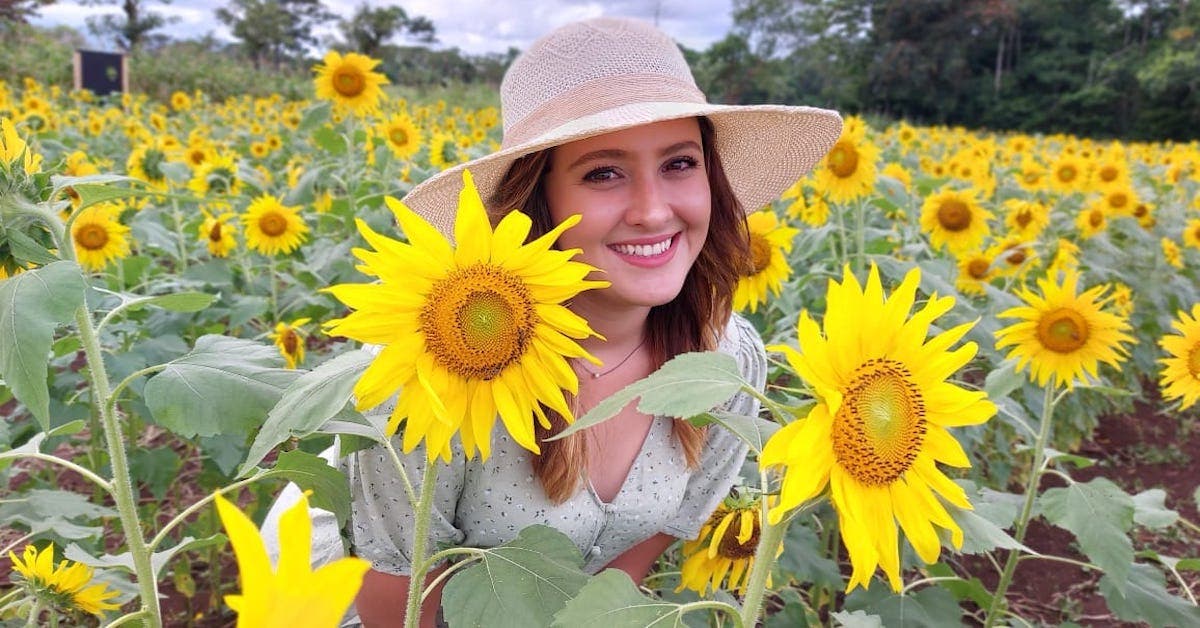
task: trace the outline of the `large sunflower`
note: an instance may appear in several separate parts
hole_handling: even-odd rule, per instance
[[[790,252],[793,239],[799,230],[780,222],[772,210],[764,209],[747,216],[750,244],[750,257],[737,284],[733,297],[734,310],[755,312],[759,304],[767,302],[768,291],[778,297],[783,282],[791,275],[791,268],[786,259],[786,253]]]
[[[760,497],[743,494],[735,494],[726,498],[709,517],[696,539],[685,542],[682,548],[684,559],[681,569],[680,582],[675,592],[690,589],[701,595],[720,589],[728,576],[728,589],[744,594],[759,541],[761,530],[762,501]],[[778,549],[782,552],[782,543]]]
[[[101,617],[104,611],[116,609],[120,606],[111,601],[119,592],[111,590],[103,583],[92,584],[93,573],[90,566],[63,560],[55,567],[53,560],[55,547],[51,544],[40,552],[34,545],[26,545],[22,558],[10,551],[9,556],[14,571],[20,574],[30,594],[64,612],[84,612]]]
[[[980,206],[975,193],[971,190],[945,189],[930,196],[922,204],[920,222],[922,230],[930,234],[931,244],[934,249],[940,249],[944,244],[952,253],[959,254],[980,247],[989,233],[988,220],[993,218],[992,214]]]
[[[1103,310],[1105,285],[1099,285],[1077,295],[1078,273],[1069,269],[1063,275],[1063,282],[1057,285],[1050,276],[1037,280],[1041,295],[1029,289],[1019,289],[1018,294],[1027,305],[1011,308],[999,314],[1000,318],[1016,318],[1017,322],[996,332],[996,349],[1012,346],[1007,358],[1017,358],[1017,371],[1030,365],[1033,379],[1044,387],[1053,375],[1055,385],[1073,388],[1076,381],[1084,379],[1086,374],[1095,378],[1100,361],[1114,366],[1125,358],[1121,342],[1134,342],[1126,332],[1130,327],[1124,318]]]
[[[595,334],[585,321],[561,304],[584,290],[608,286],[608,282],[584,279],[594,268],[572,260],[578,250],[557,251],[550,247],[562,232],[580,220],[572,216],[540,238],[526,244],[532,220],[516,210],[507,214],[493,231],[469,172],[464,172],[454,232],[457,249],[423,219],[393,198],[386,199],[408,240],[406,244],[378,234],[360,219],[358,229],[374,250],[354,249],[364,272],[379,278],[378,284],[340,284],[327,289],[355,312],[328,324],[328,333],[384,346],[354,388],[359,410],[374,407],[400,390],[387,430],[390,435],[405,422],[403,449],[408,452],[425,439],[428,458],[450,458],[449,440],[458,431],[468,456],[490,456],[490,439],[497,413],[516,442],[535,453],[540,451],[534,437],[533,418],[548,426],[542,404],[574,421],[561,390],[578,391],[578,379],[566,359],[579,356],[600,364],[575,342]]]
[[[245,233],[247,247],[266,255],[286,254],[292,252],[303,243],[309,230],[308,226],[299,215],[297,206],[284,206],[281,201],[273,196],[264,194],[252,201],[242,219]]]
[[[358,53],[348,53],[344,56],[335,51],[329,51],[324,58],[324,63],[313,67],[317,75],[314,80],[316,97],[332,101],[339,110],[348,111],[361,116],[376,110],[379,101],[384,95],[381,85],[390,83],[387,77],[382,74],[372,71],[381,61]]]
[[[1172,326],[1179,333],[1164,336],[1159,343],[1171,356],[1159,360],[1164,368],[1160,377],[1160,385],[1164,399],[1181,399],[1180,410],[1187,409],[1200,399],[1200,303],[1193,305],[1190,316],[1186,311],[1180,311]]]
[[[71,230],[76,256],[81,266],[90,271],[100,271],[110,262],[130,255],[130,244],[127,237],[130,229],[118,220],[123,207],[118,204],[96,204],[88,207],[79,212],[72,224]]]
[[[946,380],[977,353],[974,342],[949,350],[975,323],[957,325],[926,341],[931,323],[955,305],[952,297],[932,297],[912,317],[908,317],[920,279],[919,269],[912,269],[889,298],[884,294],[877,268],[872,267],[864,290],[847,268],[842,284],[830,280],[823,331],[803,310],[797,327],[800,350],[780,346],[795,372],[814,390],[817,403],[807,417],[784,426],[768,440],[759,462],[763,468],[786,467],[778,504],[768,513],[773,523],[779,521],[787,512],[828,489],[854,569],[846,591],[867,585],[877,566],[882,567],[895,591],[901,590],[897,521],[922,561],[936,562],[941,550],[935,525],[949,531],[954,545],[960,547],[963,534],[936,495],[960,508],[972,508],[963,489],[939,471],[938,462],[958,467],[970,467],[967,455],[946,428],[983,423],[996,412],[983,392],[964,389]]]

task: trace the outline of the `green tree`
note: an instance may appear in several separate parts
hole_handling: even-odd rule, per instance
[[[219,20],[230,28],[234,37],[240,41],[244,51],[257,68],[268,61],[278,68],[289,58],[301,57],[308,46],[316,45],[317,41],[313,34],[314,27],[319,24],[331,22],[335,17],[319,0],[231,0],[228,6],[217,9],[216,15]]]
[[[364,4],[358,7],[350,19],[339,20],[339,26],[345,46],[366,55],[377,58],[382,56],[384,47],[393,39],[402,34],[419,43],[432,43],[436,41],[435,29],[431,21],[423,16],[409,16],[402,7],[394,6],[372,8]]]
[[[6,27],[11,23],[28,23],[29,18],[36,16],[40,8],[54,3],[56,0],[0,0],[0,27]]]
[[[148,9],[149,2],[145,0],[85,0],[84,4],[90,6],[120,6],[121,12],[117,14],[107,14],[90,17],[86,20],[90,32],[99,38],[111,40],[117,48],[127,51],[136,51],[147,45],[153,47],[160,46],[169,39],[164,35],[153,32],[164,26],[178,21],[178,17],[168,17]],[[172,0],[157,0],[164,4],[169,4]]]

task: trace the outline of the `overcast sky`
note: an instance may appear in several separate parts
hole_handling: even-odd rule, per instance
[[[399,4],[410,14],[428,17],[436,28],[439,48],[457,47],[464,52],[475,54],[506,51],[510,46],[523,50],[536,38],[554,27],[574,20],[603,15],[626,15],[654,21],[656,14],[659,27],[688,48],[703,49],[726,35],[732,25],[731,0],[412,0],[386,2],[378,0],[365,0],[366,5],[374,7]],[[149,2],[150,10],[179,17],[180,21],[163,29],[163,33],[178,39],[196,38],[210,32],[222,39],[230,39],[229,32],[215,17],[215,10],[228,3],[191,0],[174,0],[169,4]],[[40,9],[40,17],[33,22],[42,25],[67,24],[86,34],[85,19],[91,15],[119,12],[116,6],[104,7],[82,6],[77,2],[61,1]],[[323,0],[325,7],[348,18],[364,0]]]

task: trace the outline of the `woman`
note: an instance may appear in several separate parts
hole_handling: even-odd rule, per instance
[[[721,350],[736,356],[743,377],[761,387],[765,378],[765,356],[759,336],[745,320],[730,314],[732,293],[749,253],[744,214],[772,201],[816,163],[838,138],[842,122],[835,112],[804,107],[708,105],[677,46],[662,32],[637,20],[600,18],[562,26],[533,44],[509,69],[501,87],[504,139],[501,151],[440,173],[411,190],[403,202],[449,235],[463,168],[470,169],[495,221],[515,207],[533,218],[535,238],[574,213],[583,215],[579,224],[563,233],[557,247],[582,251],[576,259],[597,267],[611,287],[582,293],[568,305],[601,335],[580,343],[605,364],[600,370],[576,361],[580,385],[573,407],[576,416],[685,351]],[[431,541],[488,548],[512,540],[523,527],[539,523],[553,526],[578,544],[589,572],[618,567],[639,583],[661,552],[677,538],[693,538],[737,478],[747,448],[726,430],[641,414],[632,403],[609,421],[562,440],[541,442],[542,454],[535,457],[497,429],[489,461],[466,460],[460,448],[439,475]],[[365,626],[399,625],[406,604],[413,515],[391,461],[379,447],[355,453],[338,462],[350,479],[354,501],[349,534],[354,553],[373,562],[355,604]],[[724,408],[742,414],[757,414],[757,401],[741,393]],[[330,516],[313,523],[330,548],[337,539]],[[426,455],[416,452],[404,459],[410,477],[420,477]],[[426,601],[422,618],[431,626],[441,599],[439,589]],[[542,439],[565,425],[559,421]]]

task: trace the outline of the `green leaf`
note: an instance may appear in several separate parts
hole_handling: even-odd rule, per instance
[[[716,408],[742,389],[754,390],[740,375],[735,358],[724,353],[712,351],[681,354],[647,377],[631,384],[602,401],[568,427],[550,440],[555,440],[603,422],[614,416],[636,398],[640,398],[637,409],[647,414],[689,418]]]
[[[82,495],[70,491],[43,489],[32,489],[7,498],[0,505],[0,520],[4,525],[0,527],[11,529],[14,523],[25,527],[34,535],[53,534],[65,539],[82,539],[92,537],[100,533],[101,528],[84,524],[105,517],[115,517],[117,513],[113,509],[90,502]]]
[[[1015,360],[1004,362],[988,373],[985,380],[984,390],[989,399],[995,400],[1007,397],[1025,383],[1026,379],[1025,375],[1015,370]]]
[[[165,494],[168,487],[176,481],[176,477],[182,463],[181,459],[173,450],[163,447],[151,449],[137,449],[129,453],[130,473],[135,482],[144,483],[150,490],[156,499],[161,500]]]
[[[320,148],[333,155],[340,155],[346,152],[347,148],[345,138],[329,126],[321,126],[312,133],[312,138]]]
[[[14,229],[9,229],[4,234],[7,240],[10,251],[15,259],[22,262],[29,262],[40,266],[50,264],[61,259],[53,254],[39,243],[24,233]]]
[[[90,554],[72,542],[64,551],[64,557],[70,560],[82,563],[92,567],[106,569],[120,569],[133,573],[135,570],[131,553],[127,552],[116,555],[107,554],[97,557]],[[151,562],[152,570],[156,576],[162,573],[164,568],[171,559],[177,554],[184,551],[191,551],[225,543],[227,538],[224,534],[219,533],[199,539],[188,536],[183,538],[180,543],[163,551],[155,552],[151,555]]]
[[[1126,533],[1132,527],[1135,507],[1132,498],[1119,487],[1106,478],[1098,477],[1087,483],[1074,483],[1067,487],[1047,489],[1037,500],[1037,510],[1050,522],[1066,529],[1074,534],[1083,553],[1110,576],[1110,583],[1122,591],[1134,557],[1132,545]]]
[[[582,570],[583,559],[574,543],[561,532],[542,524],[525,527],[512,541],[490,549],[482,550],[477,563],[465,569],[449,581],[443,593],[443,609],[448,626],[510,626],[519,627],[548,626],[552,617],[589,579]]]
[[[808,584],[825,587],[835,590],[841,590],[846,587],[838,563],[826,556],[827,551],[815,531],[806,525],[796,522],[787,529],[784,545],[786,549],[779,557],[778,568],[793,579]]]
[[[131,188],[100,184],[77,184],[72,186],[81,199],[76,211],[78,211],[99,203],[111,201],[138,196],[148,196],[147,192]]]
[[[56,325],[73,320],[76,310],[83,305],[86,285],[80,267],[73,262],[59,261],[40,268],[21,273],[0,282],[0,375],[15,397],[23,403],[37,419],[43,431],[50,429],[49,396],[47,385],[48,364],[52,340]]]
[[[200,292],[189,291],[177,293],[151,296],[137,297],[127,302],[125,306],[130,309],[135,309],[149,305],[157,306],[170,311],[186,313],[201,311],[206,308],[216,299],[216,295]]]
[[[305,110],[297,130],[299,132],[306,132],[318,126],[327,122],[331,116],[331,102],[322,100],[317,102]]]
[[[641,594],[625,572],[617,569],[607,569],[590,579],[566,605],[554,617],[553,626],[557,628],[595,627],[616,628],[643,628],[649,626],[673,627],[680,624],[680,605],[649,598]],[[452,622],[450,628],[456,628]]]
[[[1162,626],[1200,626],[1200,608],[1182,599],[1172,595],[1166,590],[1164,577],[1160,569],[1140,563],[1132,565],[1125,582],[1116,582],[1109,574],[1102,577],[1099,584],[1100,591],[1104,596],[1110,610],[1120,619],[1132,622],[1144,622],[1155,628]]]
[[[878,616],[869,614],[861,610],[857,610],[852,612],[842,611],[831,613],[831,617],[838,621],[838,625],[848,628],[884,628],[883,620]]]
[[[942,563],[928,565],[927,570],[930,577],[951,578],[961,578],[957,580],[943,580],[937,584],[944,588],[960,600],[969,600],[973,602],[980,608],[988,608],[994,596],[983,584],[979,578],[973,576],[969,579],[964,579],[948,566]]]
[[[270,411],[262,428],[258,433],[240,470],[238,477],[246,477],[275,446],[293,437],[301,438],[314,432],[343,409],[352,396],[354,387],[362,373],[373,359],[372,355],[362,350],[355,350],[340,355],[325,362],[294,380],[283,393],[280,399]]]
[[[274,467],[265,476],[281,476],[294,483],[303,490],[313,490],[310,505],[334,513],[340,527],[344,525],[349,516],[351,498],[348,480],[342,472],[331,466],[322,457],[300,450],[293,450],[280,454]]]
[[[1165,507],[1166,492],[1162,489],[1157,488],[1143,491],[1132,497],[1135,509],[1134,520],[1138,525],[1154,529],[1161,529],[1174,525],[1179,518],[1178,512]]]
[[[764,617],[764,628],[807,628],[811,626],[821,626],[820,617],[805,603],[796,589],[789,588],[782,591],[778,596],[779,600],[783,605],[781,609]]]
[[[902,594],[894,594],[886,587],[877,585],[869,590],[859,590],[847,597],[844,607],[847,610],[860,610],[879,617],[884,626],[924,627],[937,628],[962,624],[962,610],[954,596],[942,587],[928,587],[912,593]]]
[[[220,434],[246,437],[263,422],[268,412],[278,401],[284,389],[301,374],[297,371],[278,368],[284,361],[275,348],[254,341],[215,335],[206,335],[198,339],[192,352],[169,363],[165,369],[148,380],[144,388],[144,398],[156,422],[184,437],[209,436]]]
[[[951,516],[963,531],[963,545],[958,551],[964,554],[983,554],[998,548],[1005,549],[1018,549],[1028,553],[1036,553],[1018,541],[993,522],[971,510],[966,510],[950,504],[946,504],[946,508]]]
[[[1079,468],[1086,468],[1092,466],[1095,462],[1091,459],[1078,455],[1062,452],[1050,447],[1044,449],[1047,461],[1058,462],[1068,462],[1073,464]]]
[[[709,423],[716,423],[727,429],[749,445],[755,454],[760,454],[766,442],[781,426],[777,423],[759,418],[742,415],[719,410],[698,415],[690,420],[699,427]]]

